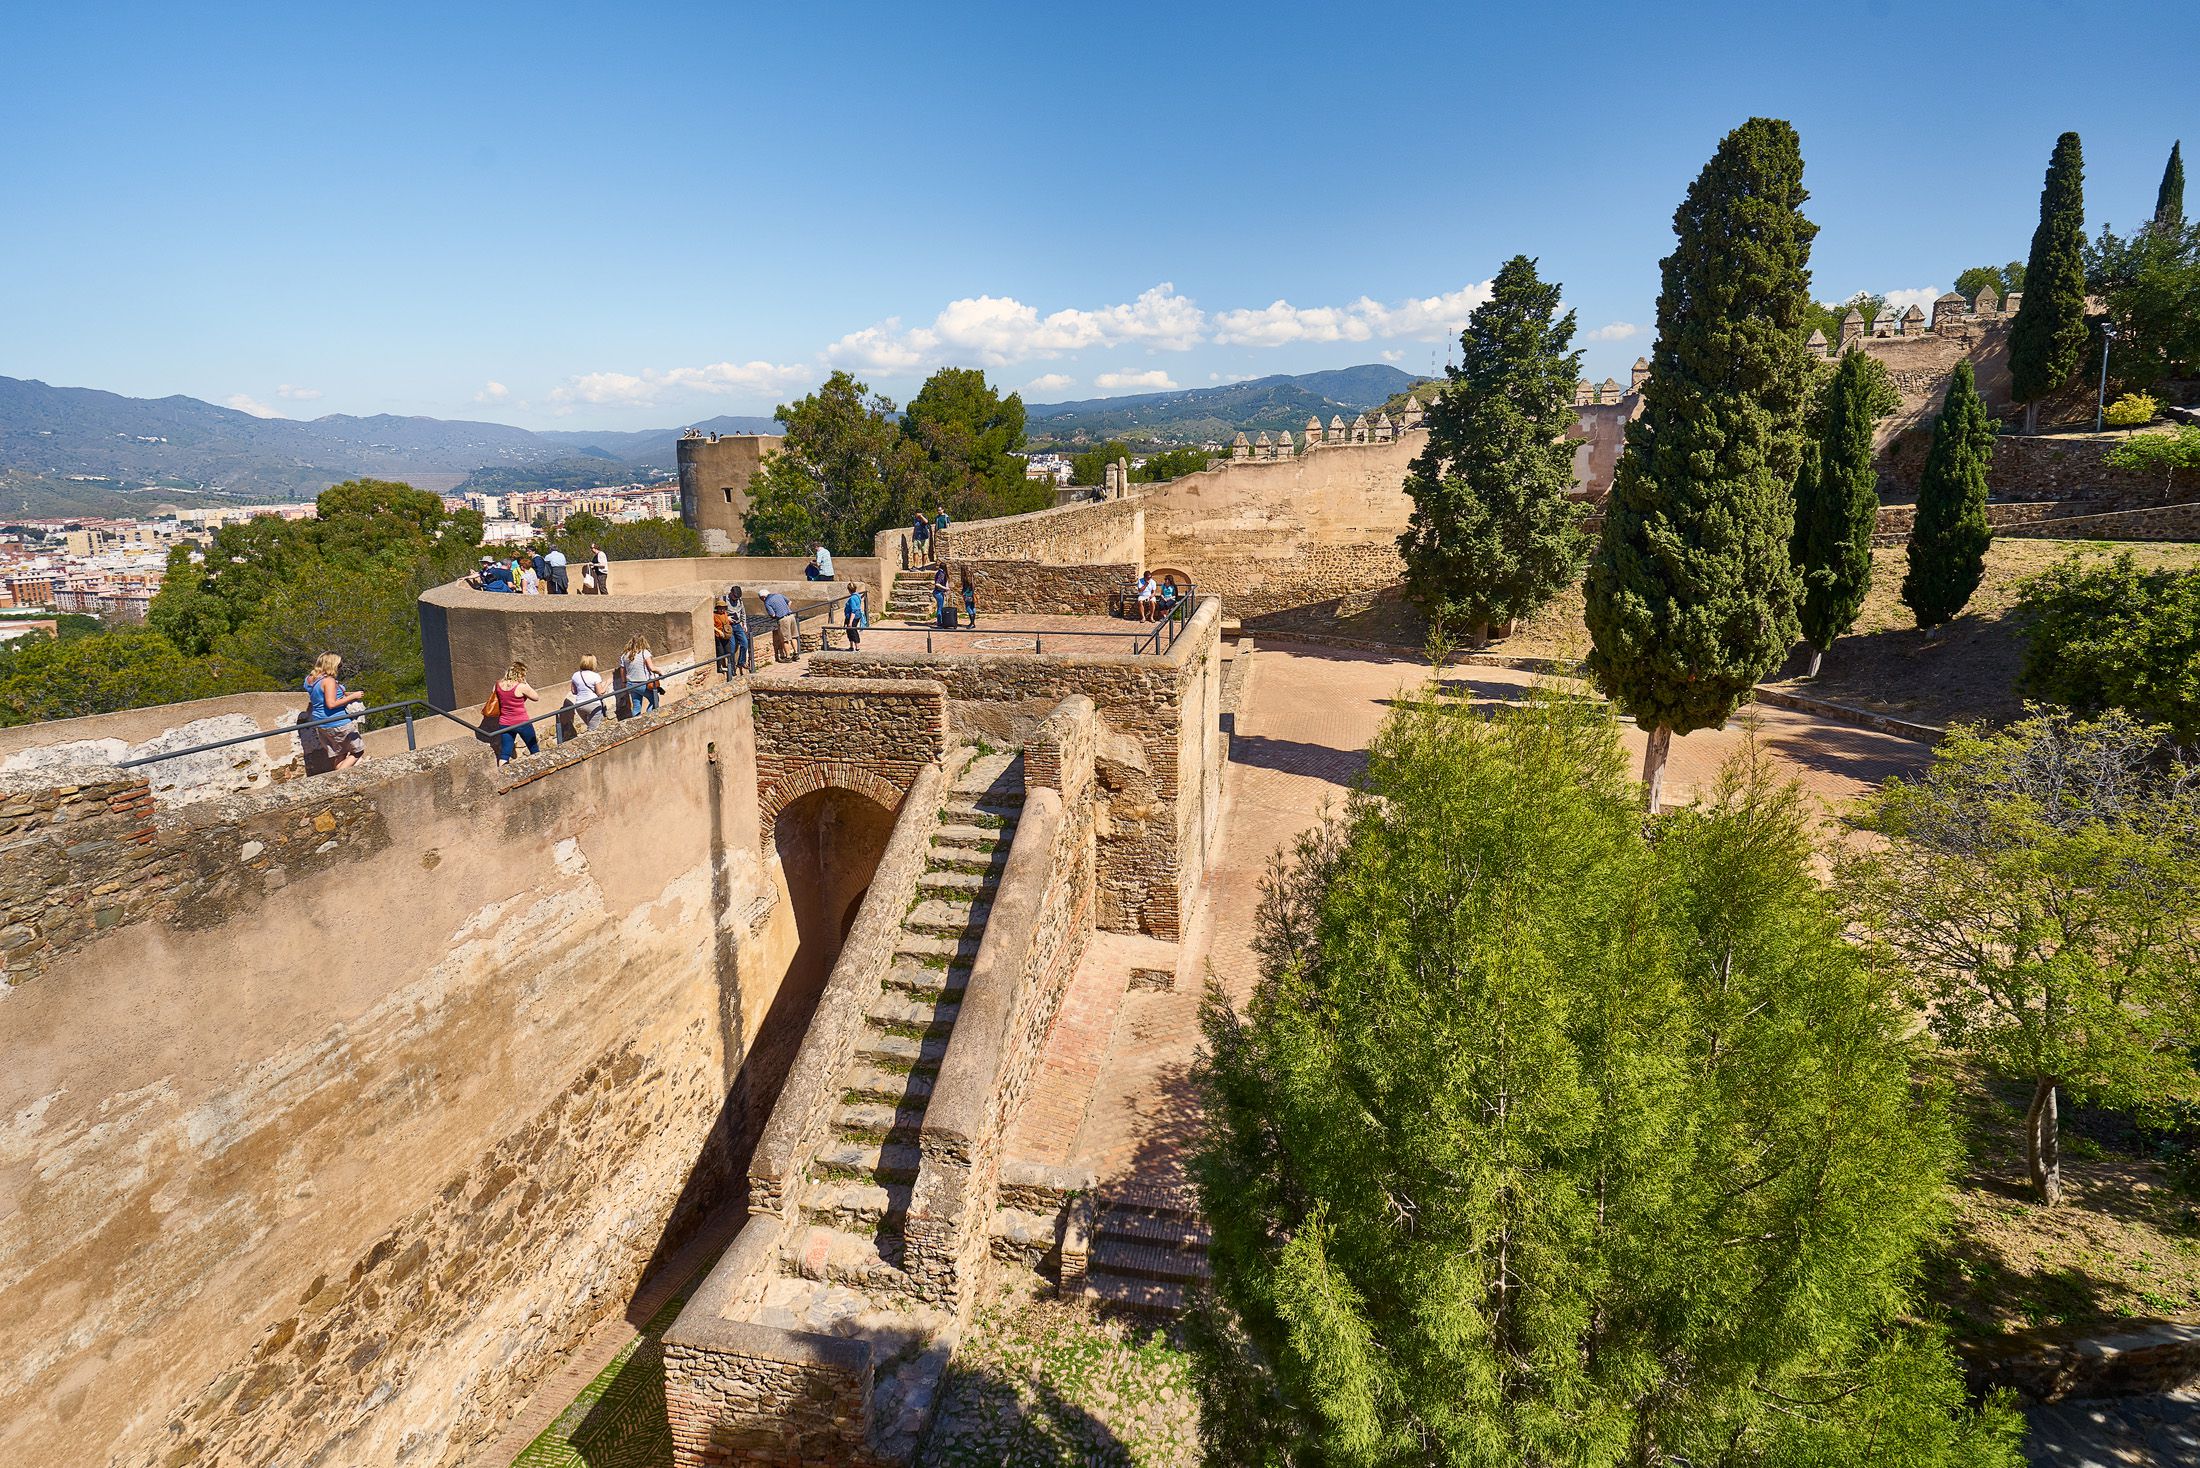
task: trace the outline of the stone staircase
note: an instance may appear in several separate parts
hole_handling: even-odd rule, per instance
[[[934,619],[934,605],[932,597],[933,567],[928,565],[897,571],[889,597],[888,614],[906,623],[928,627]]]
[[[1024,803],[1023,766],[1019,752],[980,754],[955,778],[932,838],[931,854],[893,960],[846,1071],[830,1132],[795,1195],[796,1218],[753,1320],[760,1324],[880,1342],[873,1406],[873,1450],[883,1462],[906,1462],[914,1452],[955,1339],[959,1301],[926,1299],[905,1267],[904,1228],[920,1163],[919,1133]]]
[[[1087,1298],[1104,1303],[1172,1315],[1186,1308],[1188,1294],[1212,1277],[1208,1261],[1209,1229],[1194,1213],[1180,1208],[1115,1201],[1102,1203],[1095,1217],[1084,1290]]]

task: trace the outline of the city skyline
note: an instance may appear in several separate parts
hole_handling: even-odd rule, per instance
[[[1112,396],[1379,361],[1428,373],[1504,257],[1526,252],[1567,289],[1589,378],[1618,377],[1648,348],[1674,200],[1726,131],[1754,112],[1790,117],[1803,137],[1819,299],[1868,290],[1923,304],[1966,266],[2024,257],[2049,149],[2066,127],[2086,139],[2088,227],[2143,217],[2171,140],[2200,134],[2200,108],[2182,82],[2199,46],[2169,6],[2121,7],[2113,24],[2161,45],[2089,47],[2097,22],[2056,7],[1876,6],[1836,18],[1710,6],[1683,18],[1613,10],[1562,31],[1531,15],[1458,13],[1373,33],[1308,10],[1038,14],[979,6],[946,21],[851,6],[834,26],[742,8],[657,7],[633,16],[548,6],[525,29],[418,8],[339,18],[231,10],[214,20],[129,9],[130,46],[114,47],[115,13],[29,15],[0,70],[0,109],[20,143],[0,172],[37,226],[0,241],[1,373],[148,397],[184,393],[264,415],[413,413],[542,427],[639,428],[771,410],[843,366],[898,401],[938,365],[970,365],[1035,400]],[[1615,78],[1585,99],[1580,77]]]

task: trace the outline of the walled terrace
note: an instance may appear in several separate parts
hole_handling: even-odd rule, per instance
[[[943,1352],[987,1262],[999,1146],[1078,956],[1095,932],[1173,933],[1199,890],[1213,837],[1219,773],[1220,606],[1190,608],[1163,646],[1120,618],[1048,615],[1048,642],[887,630],[855,654],[818,620],[804,641],[837,646],[727,683],[706,667],[677,678],[664,707],[497,765],[467,727],[442,719],[373,734],[376,757],[354,770],[302,779],[290,726],[298,695],[216,700],[10,732],[0,743],[0,940],[5,1144],[1,1146],[0,1335],[13,1362],[0,1453],[8,1462],[462,1464],[485,1447],[571,1351],[693,1251],[779,1229],[774,1279],[796,1280],[830,1214],[811,1174],[875,1129],[929,1157],[894,1260],[921,1311],[867,1335],[833,1315],[832,1352]],[[634,631],[682,626],[707,658],[695,612],[724,584],[773,585],[769,563],[716,558],[615,567],[614,597],[516,598],[441,587],[422,598],[429,647],[466,714],[493,665],[517,653],[555,682],[582,650],[606,662]],[[886,1047],[942,1099],[925,1136],[883,1095],[846,1112],[847,1045]],[[851,1409],[858,1433],[899,1431],[925,1405],[916,1379]],[[234,735],[225,752],[123,770],[114,761]],[[734,1378],[704,1341],[688,1359],[698,1381]]]

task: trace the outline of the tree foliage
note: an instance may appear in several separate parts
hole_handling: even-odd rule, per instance
[[[2082,151],[2077,133],[2065,132],[2058,140],[2047,171],[2025,276],[2027,284],[2009,335],[2009,360],[2013,397],[2028,407],[2028,429],[2039,400],[2065,386],[2077,372],[2086,343],[2085,304],[2086,289]]]
[[[1025,478],[1023,460],[1016,454],[1025,444],[1025,407],[1018,393],[1000,396],[978,369],[942,368],[930,376],[907,406],[901,420],[903,433],[922,451],[931,497],[959,520],[1021,513],[1053,505],[1052,486]]]
[[[2034,1188],[2048,1204],[2059,1196],[2055,1093],[2134,1107],[2200,1099],[2191,1048],[2200,1038],[2200,805],[2189,770],[2156,768],[2162,731],[2115,712],[2089,724],[2057,712],[2027,719],[1996,733],[1961,727],[1936,747],[1931,768],[1916,780],[1891,779],[1863,807],[1863,823],[1888,841],[1845,856],[1840,869],[1859,927],[1916,981],[1915,1003],[1939,1038],[2034,1086],[2027,1126],[2027,1162]]]
[[[2109,466],[2139,472],[2161,472],[2165,500],[2173,493],[2178,471],[2200,471],[2200,428],[2187,425],[2166,433],[2135,434],[2110,448],[2102,457]]]
[[[2025,264],[2019,261],[2010,261],[2004,265],[1969,267],[1958,274],[1952,289],[1967,301],[1975,301],[1982,290],[1991,288],[1998,298],[2005,300],[2009,294],[2023,292],[2026,275]]]
[[[2160,185],[2152,221],[2156,229],[2174,233],[2183,231],[2185,225],[2183,204],[2184,188],[2184,170],[2181,158],[2181,141],[2173,141]]]
[[[844,371],[837,371],[811,395],[775,411],[785,430],[780,452],[767,458],[752,484],[743,530],[753,554],[801,554],[820,541],[838,555],[868,555],[875,534],[943,506],[957,519],[986,518],[1046,507],[1053,502],[1050,486],[1024,478],[1022,461],[1013,454],[1024,442],[1024,407],[1018,394],[1000,397],[976,370],[943,368],[928,379],[904,412]]]
[[[2075,554],[2022,584],[2018,609],[2028,643],[2020,683],[2026,695],[2090,716],[2117,708],[2146,723],[2166,726],[2182,745],[2200,741],[2200,570],[2140,569],[2127,550],[2105,562]]]
[[[1783,121],[1755,117],[1726,137],[1676,213],[1677,248],[1663,263],[1658,323],[1641,418],[1630,427],[1587,581],[1587,620],[1594,640],[1587,666],[1601,687],[1653,735],[1644,770],[1652,804],[1669,736],[1723,723],[1741,698],[1788,653],[1796,640],[1795,579],[1789,552],[1808,372],[1802,326],[1814,225],[1803,217],[1802,159],[1795,130]]]
[[[1907,568],[1900,593],[1922,629],[1940,626],[1960,613],[1983,577],[1985,552],[1992,537],[1986,518],[1987,474],[1993,450],[1994,423],[1986,417],[1969,360],[1957,363],[1938,416],[1922,474],[1907,549]]]
[[[1571,499],[1573,446],[1565,434],[1577,422],[1572,393],[1580,374],[1580,352],[1571,349],[1575,313],[1559,313],[1560,286],[1540,281],[1529,258],[1515,255],[1496,274],[1490,298],[1475,309],[1461,335],[1462,357],[1426,414],[1429,442],[1410,467],[1403,488],[1416,507],[1398,543],[1409,594],[1435,623],[1468,630],[1525,616],[1579,579],[1587,548],[1578,505]]]
[[[276,688],[279,683],[258,669],[224,657],[194,657],[179,651],[166,637],[148,628],[119,628],[60,639],[32,636],[0,646],[0,725],[13,725],[109,713],[143,706]]]
[[[1920,1242],[1941,1212],[1952,1148],[1942,1104],[1912,1088],[1913,1040],[1896,992],[1841,940],[1839,916],[1816,878],[1800,799],[1757,756],[1736,764],[1703,810],[1669,817],[1646,839],[1611,714],[1587,701],[1542,697],[1484,720],[1426,693],[1402,707],[1374,744],[1366,785],[1343,816],[1301,839],[1296,869],[1273,874],[1257,927],[1262,976],[1241,1019],[1217,993],[1205,1006],[1204,1135],[1192,1166],[1213,1236],[1215,1303],[1195,1328],[1196,1374],[1212,1461],[1264,1465],[1519,1465],[2015,1464],[2013,1413],[1965,1408],[1958,1368],[1933,1332],[1909,1323],[1911,1273]]]
[[[425,695],[416,600],[421,591],[464,574],[478,550],[483,522],[474,510],[448,511],[439,496],[396,482],[356,479],[332,487],[317,497],[315,518],[291,521],[266,516],[218,528],[195,561],[189,545],[172,550],[166,576],[148,614],[149,625],[185,654],[250,666],[279,686],[296,685],[321,651],[340,651],[347,662],[347,680],[377,704]]]
[[[1096,448],[1071,455],[1071,484],[1081,486],[1100,486],[1104,484],[1106,466],[1120,459],[1134,459],[1131,469],[1131,482],[1162,482],[1204,470],[1215,455],[1203,447],[1189,447],[1166,450],[1146,455],[1141,462],[1135,460],[1129,445],[1120,440],[1112,440]]]
[[[544,539],[544,549],[554,546],[563,552],[571,565],[577,566],[591,555],[593,546],[601,545],[611,561],[687,558],[705,554],[700,533],[673,518],[652,518],[614,523],[587,511],[569,516]]]
[[[1841,326],[1849,310],[1857,309],[1867,336],[1881,311],[1886,309],[1886,298],[1882,295],[1861,290],[1839,304],[1806,302],[1802,330],[1806,338],[1814,328],[1823,333],[1829,345],[1838,346]]]
[[[1797,477],[1793,557],[1801,588],[1799,619],[1802,636],[1821,654],[1855,623],[1869,587],[1879,504],[1873,450],[1874,426],[1900,404],[1883,364],[1861,350],[1844,355],[1814,404],[1810,425],[1814,440]]]
[[[2188,227],[2149,226],[2128,237],[2118,237],[2105,225],[2087,250],[2088,285],[2104,302],[2106,323],[2115,335],[2107,358],[2110,380],[2119,387],[2139,391],[2166,380],[2200,375],[2200,224]]]

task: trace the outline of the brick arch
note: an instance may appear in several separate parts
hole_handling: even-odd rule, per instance
[[[861,764],[842,762],[802,762],[782,769],[759,783],[760,845],[767,851],[771,848],[777,816],[800,797],[822,789],[840,788],[865,796],[890,813],[897,812],[907,792]]]

